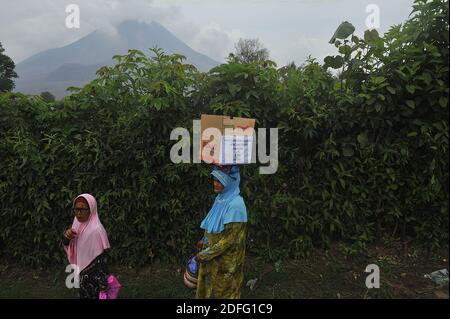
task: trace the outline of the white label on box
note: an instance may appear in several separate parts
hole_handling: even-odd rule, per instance
[[[221,165],[239,164],[250,164],[252,159],[253,140],[253,136],[243,135],[245,136],[239,135],[237,136],[222,136],[220,147],[219,159]]]

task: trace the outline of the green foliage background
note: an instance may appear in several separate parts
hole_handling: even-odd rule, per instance
[[[62,231],[71,224],[71,200],[82,191],[91,193],[98,199],[100,216],[112,243],[112,258],[118,262],[136,265],[158,261],[177,262],[186,258],[201,235],[199,225],[214,199],[208,176],[209,166],[202,164],[172,164],[168,153],[175,142],[169,139],[171,129],[181,127],[192,128],[192,121],[204,113],[254,117],[258,127],[279,127],[279,168],[275,175],[259,175],[257,164],[244,167],[241,190],[249,211],[248,250],[271,261],[286,257],[300,258],[316,247],[327,247],[333,241],[342,242],[348,253],[361,252],[367,243],[386,238],[411,240],[433,249],[448,245],[448,98],[449,90],[448,1],[417,1],[407,23],[393,27],[381,38],[376,31],[366,31],[364,38],[337,31],[331,42],[337,47],[338,55],[326,58],[324,65],[311,58],[299,68],[290,66],[279,68],[271,61],[241,64],[230,61],[203,74],[184,62],[181,55],[168,55],[156,48],[154,57],[148,57],[138,50],[130,50],[127,55],[114,57],[117,65],[98,69],[97,78],[82,88],[72,88],[73,93],[62,102],[46,103],[40,97],[9,93],[0,94],[0,257],[16,259],[23,264],[44,265],[63,262],[64,256],[60,242]],[[333,75],[329,68],[339,69],[338,75]]]

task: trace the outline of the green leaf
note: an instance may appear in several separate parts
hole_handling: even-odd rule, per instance
[[[409,93],[414,94],[415,90],[415,86],[411,85],[406,85],[406,89]]]
[[[350,23],[346,21],[345,21],[340,24],[330,40],[329,43],[332,44],[337,40],[335,39],[345,39],[351,35],[355,31],[355,27]]]
[[[368,137],[366,132],[364,132],[360,133],[357,137],[357,139],[361,146],[364,147],[368,144],[369,140],[368,142]]]
[[[439,105],[442,107],[447,107],[448,105],[448,97],[440,97],[439,100]]]
[[[162,101],[159,99],[155,99],[153,102],[153,104],[156,110],[160,110],[162,106]]]
[[[335,69],[341,68],[343,65],[344,61],[342,57],[340,56],[327,56],[324,60],[325,64],[327,67],[331,67]]]
[[[400,70],[396,69],[394,72],[398,74],[402,80],[407,81],[409,80],[409,78],[405,73]]]
[[[353,42],[357,44],[359,43],[360,39],[355,35],[354,34],[351,38],[352,42]]]
[[[230,92],[231,96],[233,96],[234,97],[238,91],[239,92],[241,89],[242,88],[238,85],[233,84],[229,83],[227,83],[229,92]]]
[[[377,30],[375,29],[371,29],[373,30],[366,30],[364,34],[364,40],[368,43],[372,45],[374,45],[378,43],[381,39]]]
[[[392,94],[396,94],[396,90],[393,88],[389,86],[385,88]]]
[[[425,73],[419,78],[423,79],[423,80],[428,86],[432,81],[432,75],[431,77],[430,73]]]
[[[412,100],[407,100],[406,102],[407,106],[411,108],[411,109],[415,109],[415,102]]]
[[[339,47],[339,53],[346,55],[344,56],[349,56],[351,53],[352,52],[352,48],[348,45],[344,45]]]
[[[375,76],[371,78],[371,82],[375,83],[376,84],[380,84],[386,81],[386,78],[382,76]]]
[[[346,145],[342,148],[343,154],[344,156],[349,157],[353,156],[354,155],[354,151],[352,147],[350,145]]]

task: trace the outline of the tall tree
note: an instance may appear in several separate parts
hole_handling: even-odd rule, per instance
[[[232,61],[246,64],[256,62],[260,62],[265,61],[269,59],[269,52],[258,39],[241,39],[235,45],[235,52],[229,54],[229,60]]]
[[[4,54],[2,53],[5,51],[0,41],[0,92],[3,92],[10,91],[14,88],[15,84],[14,83],[13,78],[17,78],[18,76],[14,70],[15,66],[15,64],[11,58]]]

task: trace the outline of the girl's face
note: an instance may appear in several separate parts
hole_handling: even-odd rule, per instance
[[[74,208],[74,212],[78,222],[83,223],[89,220],[90,212],[89,206],[87,202],[84,198],[80,198],[76,200]]]
[[[224,188],[222,184],[214,178],[213,180],[214,192],[217,193],[218,193],[222,192]]]

